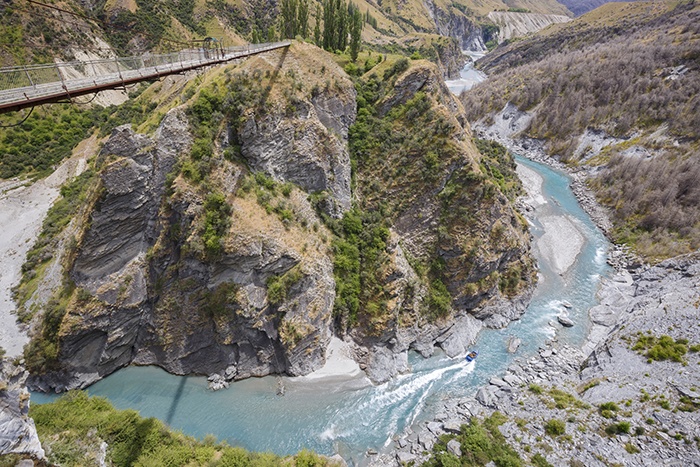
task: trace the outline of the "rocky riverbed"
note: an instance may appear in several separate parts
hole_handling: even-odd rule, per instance
[[[646,349],[632,349],[643,336],[670,336],[674,342],[686,342],[686,349],[700,348],[697,317],[700,304],[700,253],[668,260],[656,266],[645,265],[625,247],[615,245],[608,254],[608,261],[617,271],[612,278],[603,280],[598,294],[599,305],[590,310],[591,326],[582,349],[550,340],[533,357],[516,360],[501,377],[494,377],[472,397],[455,400],[445,400],[433,419],[396,437],[392,452],[371,457],[370,465],[399,465],[424,462],[441,435],[458,433],[461,424],[469,424],[473,417],[484,419],[496,410],[507,416],[507,421],[499,428],[507,442],[526,460],[540,453],[552,465],[591,466],[621,465],[632,466],[656,466],[661,465],[700,466],[700,419],[696,411],[700,406],[700,360],[698,352],[688,352],[677,360],[658,361],[645,355]],[[527,124],[528,114],[506,107],[490,126],[476,125],[475,130],[480,137],[496,140],[513,152],[566,171],[572,175],[572,189],[584,209],[603,232],[609,233],[612,225],[604,208],[598,204],[584,182],[589,173],[584,168],[573,172],[561,163],[545,154],[539,141],[513,137]],[[542,201],[537,192],[537,178],[524,171],[518,171],[528,191],[520,207],[526,214]],[[544,427],[553,420],[564,428],[561,434],[549,434]],[[459,456],[459,442],[447,443],[447,451]],[[566,229],[553,229],[561,235]]]
[[[680,357],[681,361],[657,361],[632,348],[642,336],[668,335],[677,342],[686,339],[691,347],[699,344],[697,315],[700,304],[700,254],[695,253],[630,273],[622,272],[603,284],[600,292],[601,304],[590,311],[593,322],[605,329],[604,333],[593,333],[600,341],[588,352],[590,341],[583,350],[551,341],[530,359],[517,359],[500,378],[493,378],[471,398],[445,401],[434,419],[396,439],[394,452],[376,459],[373,465],[396,465],[410,461],[423,462],[440,435],[454,432],[473,417],[482,418],[497,410],[506,415],[509,420],[499,427],[507,441],[525,459],[539,453],[554,465],[598,466],[611,465],[642,466],[679,465],[685,466],[700,465],[700,418],[696,411],[700,406],[700,353],[690,351]],[[545,425],[552,420],[562,421],[564,432],[558,435],[546,434]]]

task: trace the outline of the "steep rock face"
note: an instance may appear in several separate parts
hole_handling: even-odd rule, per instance
[[[570,17],[562,15],[551,15],[531,13],[511,12],[489,12],[488,17],[499,27],[498,40],[499,43],[503,42],[512,38],[524,36],[530,33],[536,32],[552,24],[571,21]]]
[[[267,214],[253,199],[237,198],[232,201],[232,227],[225,242],[224,253],[215,263],[205,262],[189,253],[165,236],[160,239],[153,266],[161,280],[153,310],[146,327],[147,331],[134,362],[141,364],[157,364],[176,374],[207,373],[224,374],[227,379],[239,379],[276,373],[303,375],[320,367],[325,361],[325,351],[331,335],[331,316],[335,284],[332,278],[332,266],[319,239],[304,238],[301,226],[286,226],[279,220]],[[171,219],[171,226],[180,224],[185,231],[186,213],[192,206],[188,200],[195,197],[184,188],[177,188],[173,208],[176,213]],[[300,191],[290,197],[290,203],[309,224],[318,222],[312,209]],[[282,284],[282,296],[272,296],[269,292],[272,280]]]
[[[34,387],[62,389],[85,386],[131,362],[149,306],[148,269],[145,254],[156,238],[156,221],[165,187],[165,178],[175,164],[178,153],[189,148],[191,142],[185,117],[181,111],[175,109],[166,116],[154,139],[136,134],[127,126],[117,127],[100,152],[98,165],[102,165],[100,194],[94,205],[88,229],[84,230],[70,273],[77,287],[85,291],[82,296],[72,300],[60,328],[61,370],[53,373],[44,382],[30,377],[30,385]]]
[[[381,317],[367,318],[371,325],[353,330],[353,338],[365,349],[358,352],[361,365],[373,380],[381,382],[407,369],[407,350],[413,349],[428,357],[438,345],[450,356],[464,354],[483,325],[502,327],[522,314],[529,300],[533,277],[533,262],[529,254],[529,233],[523,219],[514,211],[510,202],[484,173],[491,162],[481,161],[479,153],[473,145],[462,107],[450,94],[435,67],[431,64],[415,63],[409,70],[397,77],[390,92],[375,105],[377,113],[392,129],[394,139],[407,138],[399,149],[381,148],[381,170],[372,166],[376,161],[371,152],[358,167],[357,196],[368,209],[378,205],[389,212],[393,231],[380,277],[387,313]],[[448,302],[440,312],[431,311],[440,293],[444,293]],[[506,293],[508,279],[519,285]],[[412,265],[421,265],[424,272],[418,274]],[[445,135],[445,139],[432,139],[437,132]],[[423,147],[417,142],[431,139],[431,143]]]
[[[0,456],[7,454],[22,454],[31,456],[38,459],[45,459],[45,453],[39,440],[33,420],[28,416],[29,404],[29,393],[26,388],[25,383],[28,374],[23,368],[14,365],[9,360],[1,359],[0,364]]]
[[[90,219],[83,219],[76,252],[71,256],[69,273],[77,289],[69,290],[58,334],[59,361],[47,374],[31,376],[32,388],[60,391],[85,386],[130,363],[158,365],[175,374],[220,374],[227,380],[278,373],[304,375],[322,366],[331,334],[335,285],[327,241],[329,235],[307,198],[309,194],[290,184],[275,186],[274,180],[296,183],[309,191],[325,191],[327,211],[336,216],[349,206],[349,160],[345,140],[355,112],[355,91],[340,74],[332,87],[292,100],[296,110],[285,113],[286,94],[281,89],[293,80],[280,79],[267,91],[265,112],[245,108],[232,131],[219,131],[206,167],[194,158],[192,117],[179,108],[168,113],[153,138],[138,134],[127,127],[116,128],[99,155],[100,186],[93,191]],[[225,159],[222,153],[236,143],[253,168],[262,169],[274,178],[259,182],[242,164]],[[179,170],[200,163],[195,170],[209,170],[206,187]],[[283,55],[286,64],[299,72],[299,56],[307,52],[303,44],[299,53]]]
[[[355,120],[356,108],[356,93],[352,83],[337,65],[331,62],[319,60],[311,45],[298,44],[293,54],[286,54],[278,64],[261,61],[252,65],[291,78],[291,89],[284,91],[284,96],[270,95],[264,107],[246,110],[236,131],[242,154],[253,170],[265,172],[278,181],[295,183],[308,192],[328,192],[331,202],[326,209],[331,216],[338,217],[350,208],[350,160],[347,148],[348,129]],[[323,73],[332,77],[332,81],[316,74],[317,70],[327,70]]]
[[[441,35],[456,38],[462,50],[479,52],[486,51],[486,47],[484,43],[481,27],[461,12],[453,8],[445,10],[431,1],[428,6],[431,10],[437,31]]]

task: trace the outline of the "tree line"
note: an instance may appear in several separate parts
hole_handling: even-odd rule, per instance
[[[344,0],[324,0],[321,6],[317,5],[315,13],[315,26],[313,34],[314,43],[319,46],[330,51],[338,50],[343,51],[349,46],[352,60],[356,60],[361,46],[361,32],[369,14],[363,15],[357,6]],[[282,0],[280,4],[281,34],[284,38],[293,38],[297,36],[307,38],[309,31],[309,7],[308,0]]]

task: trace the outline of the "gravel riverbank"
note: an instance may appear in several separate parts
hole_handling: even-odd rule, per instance
[[[676,340],[686,339],[689,345],[699,345],[697,315],[700,304],[700,254],[671,259],[653,267],[643,264],[624,247],[616,246],[608,253],[608,261],[617,271],[613,278],[603,280],[598,295],[600,303],[589,311],[592,325],[584,345],[579,349],[550,340],[534,357],[516,360],[501,377],[494,377],[472,397],[444,402],[434,419],[396,437],[391,452],[371,458],[369,465],[400,465],[411,462],[421,465],[441,435],[458,433],[460,425],[469,423],[472,417],[483,418],[498,410],[509,419],[499,427],[507,442],[526,460],[538,454],[554,466],[658,466],[663,465],[700,466],[700,419],[696,411],[700,406],[700,363],[699,352],[689,352],[680,362],[651,360],[641,351],[632,350],[640,336],[667,334]],[[574,171],[546,155],[539,141],[511,138],[527,124],[528,114],[506,107],[490,127],[474,125],[475,133],[481,137],[498,141],[514,153],[567,172],[572,176],[572,189],[582,207],[601,230],[608,236],[613,226],[604,208],[599,205],[585,183],[588,172],[584,169]],[[528,211],[544,201],[536,175],[518,168],[528,196],[521,200],[523,210]],[[551,233],[550,245],[568,241],[567,228],[544,222]],[[565,430],[560,434],[549,433],[544,427],[554,419]],[[556,257],[557,248],[551,247],[550,260],[564,264],[571,252]],[[459,454],[459,443],[450,443],[447,451]]]

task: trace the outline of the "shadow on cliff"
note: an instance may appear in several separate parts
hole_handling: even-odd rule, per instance
[[[271,75],[269,83],[265,88],[262,93],[260,97],[260,105],[263,106],[265,105],[273,87],[277,80],[280,72],[283,66],[288,53],[289,47],[282,48],[282,53],[279,61]]]
[[[165,420],[168,425],[171,425],[174,416],[178,406],[181,398],[184,391],[184,388],[189,377],[187,376],[181,376],[178,387],[175,393],[171,404],[166,417]]]

